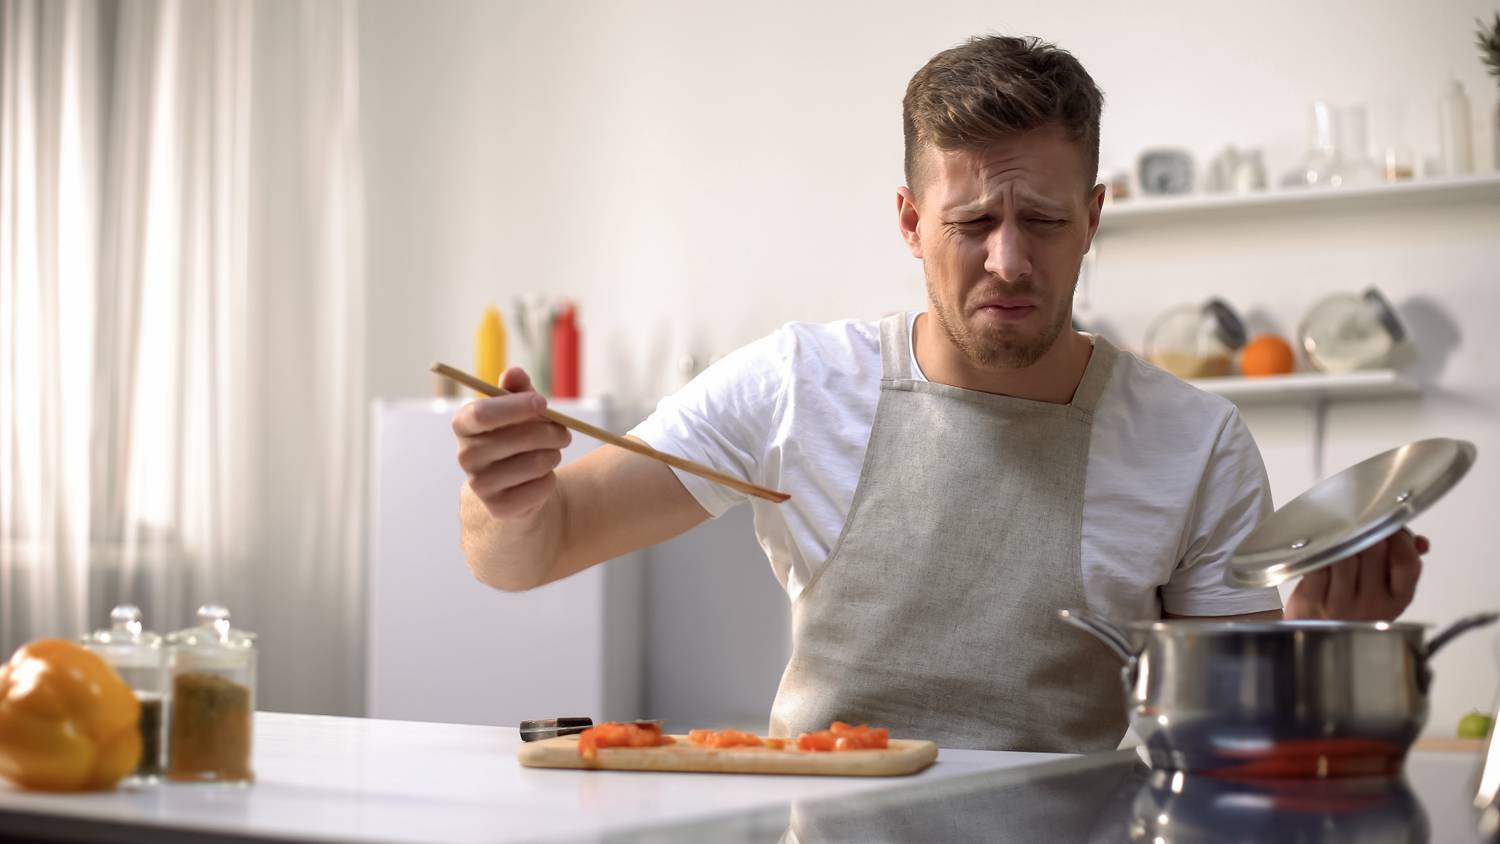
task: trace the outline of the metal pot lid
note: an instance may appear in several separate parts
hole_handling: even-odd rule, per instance
[[[1467,473],[1477,453],[1473,443],[1442,437],[1415,442],[1374,456],[1322,481],[1277,510],[1245,538],[1232,557],[1226,572],[1226,583],[1238,588],[1269,587],[1306,574],[1363,550],[1393,534],[1441,498]]]

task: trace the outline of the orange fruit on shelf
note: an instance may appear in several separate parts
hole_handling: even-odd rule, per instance
[[[1289,374],[1295,370],[1295,356],[1291,345],[1282,337],[1271,334],[1254,337],[1241,351],[1241,370],[1244,375],[1255,377]]]

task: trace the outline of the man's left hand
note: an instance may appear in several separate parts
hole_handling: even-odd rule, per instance
[[[1421,555],[1429,550],[1430,544],[1426,537],[1414,536],[1409,530],[1403,529],[1391,537],[1357,554],[1306,575],[1298,585],[1285,606],[1284,619],[1391,620],[1395,618],[1411,603],[1422,566]]]

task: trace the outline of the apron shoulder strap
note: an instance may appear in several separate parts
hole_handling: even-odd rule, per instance
[[[1108,384],[1119,352],[1107,339],[1099,335],[1092,335],[1093,351],[1083,376],[1071,402],[1071,406],[1086,413],[1093,413]]]
[[[882,363],[882,380],[908,380],[912,379],[911,358],[910,315],[904,311],[885,316],[880,323],[880,343]]]

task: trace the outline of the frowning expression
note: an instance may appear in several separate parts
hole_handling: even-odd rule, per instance
[[[952,343],[975,365],[990,368],[1026,367],[1042,357],[1069,323],[1079,267],[1097,228],[1104,188],[1093,185],[1077,143],[1055,126],[1021,132],[976,150],[925,150],[915,195],[903,187],[902,228],[913,254],[923,262],[931,312]]]

